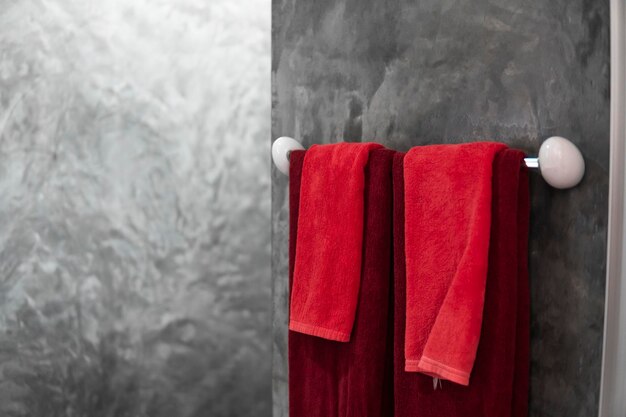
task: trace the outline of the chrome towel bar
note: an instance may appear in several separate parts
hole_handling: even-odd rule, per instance
[[[544,180],[553,187],[563,189],[575,187],[581,180],[585,171],[585,163],[582,155],[578,148],[570,141],[560,136],[554,136],[545,140],[541,146],[537,157],[524,158],[526,166],[532,169],[538,169]],[[278,170],[287,175],[289,171],[289,155],[292,150],[304,150],[303,145],[291,137],[280,137],[272,143],[272,158]]]

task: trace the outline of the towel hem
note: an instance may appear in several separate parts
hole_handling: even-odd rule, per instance
[[[439,362],[422,355],[421,359],[415,360],[405,360],[405,371],[410,372],[418,372],[442,379],[448,380],[465,386],[469,385],[469,373],[457,369],[443,364]]]
[[[349,342],[350,338],[350,334],[332,329],[325,328],[297,321],[291,320],[289,326],[290,330],[335,341],[344,342]]]

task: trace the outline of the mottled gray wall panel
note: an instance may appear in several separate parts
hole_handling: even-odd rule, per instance
[[[270,171],[267,151],[270,129],[270,2],[265,0],[118,0],[96,1],[64,0],[13,0],[0,2],[0,296],[0,415],[38,417],[100,416],[131,417],[261,416],[270,414]]]
[[[399,150],[430,143],[453,143],[486,139],[503,141],[534,154],[543,140],[552,135],[566,136],[579,146],[587,161],[587,173],[580,187],[565,192],[549,188],[535,173],[532,179],[531,281],[532,289],[532,363],[531,416],[592,416],[597,413],[603,324],[609,148],[609,1],[574,0],[489,1],[481,0],[425,0],[417,2],[390,0],[291,1],[273,0],[273,136],[290,135],[308,145],[325,142],[375,140]],[[287,411],[286,325],[287,315],[287,178],[276,171],[273,176],[274,364],[274,416],[285,416]]]

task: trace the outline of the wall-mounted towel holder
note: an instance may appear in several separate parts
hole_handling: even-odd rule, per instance
[[[525,162],[528,168],[538,169],[545,181],[553,187],[561,189],[572,188],[580,182],[585,172],[585,164],[581,152],[571,141],[559,136],[553,136],[544,141],[539,149],[538,158],[525,158]],[[304,150],[303,145],[291,137],[280,137],[273,142],[272,149],[272,158],[278,170],[287,175],[289,171],[289,155],[292,150]]]

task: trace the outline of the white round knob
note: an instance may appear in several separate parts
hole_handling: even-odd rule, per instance
[[[538,155],[540,172],[547,183],[556,188],[562,189],[574,187],[581,181],[585,171],[585,164],[581,153],[577,147],[570,141],[562,137],[555,136],[549,138],[541,144]]]
[[[280,137],[274,141],[272,145],[272,158],[278,170],[284,174],[289,175],[289,153],[294,150],[303,150],[304,148],[299,142],[292,138],[288,137]]]

